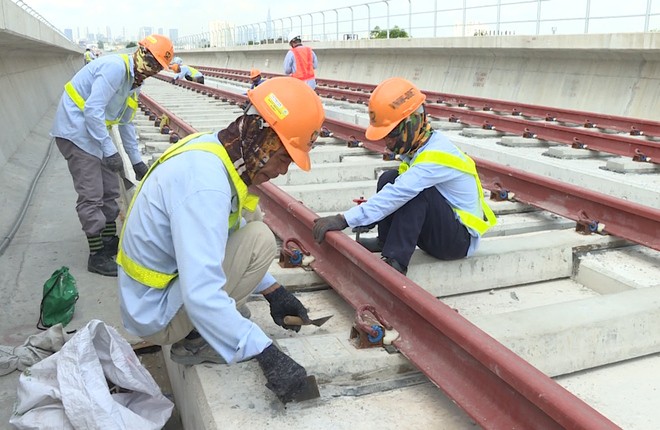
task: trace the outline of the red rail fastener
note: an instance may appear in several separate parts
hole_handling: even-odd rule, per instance
[[[281,249],[279,263],[281,267],[286,268],[298,267],[302,265],[303,255],[310,255],[310,253],[297,238],[290,238],[284,241]],[[295,243],[295,246],[290,245]]]
[[[379,347],[383,346],[383,341],[385,330],[392,330],[392,326],[378,313],[373,305],[366,304],[358,307],[356,313],[354,324],[351,330],[350,339],[357,339],[357,348],[363,348]]]

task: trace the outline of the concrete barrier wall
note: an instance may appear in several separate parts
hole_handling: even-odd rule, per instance
[[[632,33],[591,35],[472,37],[437,39],[364,40],[328,43],[307,42],[315,51],[319,59],[317,77],[376,84],[391,76],[404,76],[424,89],[558,107],[659,120],[660,96],[660,33]],[[242,69],[256,67],[268,72],[283,73],[283,61],[288,45],[280,44],[176,52],[188,63]]]
[[[0,145],[0,168],[8,161],[28,134],[51,106],[59,99],[64,85],[82,65],[82,55],[77,47],[61,35],[25,11],[9,0],[0,0],[0,92],[2,99],[0,106],[0,125],[3,135]]]
[[[0,236],[3,240],[17,218],[32,182],[42,163],[47,152],[50,139],[48,134],[56,104],[62,94],[63,86],[83,64],[82,50],[54,30],[25,11],[9,0],[0,0],[0,134],[0,181],[2,188],[0,195]]]

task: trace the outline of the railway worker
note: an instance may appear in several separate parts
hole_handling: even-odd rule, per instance
[[[313,50],[309,47],[302,45],[300,33],[293,31],[289,33],[288,40],[291,48],[287,53],[284,60],[284,73],[298,79],[305,81],[312,89],[316,88],[315,72],[314,71],[318,66],[318,60],[316,55]]]
[[[196,69],[190,66],[175,63],[170,66],[171,70],[173,70],[176,74],[172,80],[172,83],[175,83],[179,79],[185,78],[186,80],[202,84],[204,84],[204,75]]]
[[[109,133],[109,127],[117,123],[122,142],[138,181],[146,174],[147,168],[140,155],[134,126],[132,122],[137,106],[138,92],[143,81],[168,66],[173,55],[173,46],[170,40],[161,35],[151,35],[142,40],[133,55],[108,55],[93,61],[79,71],[65,86],[50,134],[54,137],[59,150],[67,161],[74,187],[78,195],[76,210],[89,246],[88,271],[107,276],[117,276],[117,267],[114,260],[119,240],[117,236],[116,219],[119,213],[117,199],[120,195],[119,173],[124,174],[123,161]]]
[[[150,169],[133,198],[121,236],[120,250],[118,255],[120,311],[125,328],[130,332],[158,345],[172,344],[170,358],[179,364],[192,365],[204,362],[235,363],[256,357],[273,392],[286,404],[304,385],[306,370],[277,348],[258,325],[241,315],[241,311],[251,293],[261,293],[269,303],[271,316],[276,324],[286,329],[298,331],[300,326],[285,325],[283,319],[287,314],[307,319],[307,311],[298,299],[266,272],[276,255],[275,238],[267,225],[260,221],[242,222],[256,207],[257,197],[248,193],[248,187],[261,184],[286,172],[292,160],[303,170],[311,170],[309,152],[321,128],[325,114],[319,97],[303,83],[290,77],[277,77],[248,92],[249,103],[244,114],[220,131],[191,135],[169,148]]]
[[[254,89],[257,86],[264,82],[265,82],[265,80],[262,76],[260,70],[254,68],[250,70],[250,73],[249,78],[251,82],[251,86],[250,89]]]
[[[384,140],[386,147],[403,160],[398,169],[385,171],[378,179],[376,194],[360,205],[352,208],[344,213],[316,219],[313,228],[314,239],[321,244],[327,231],[340,230],[349,227],[378,225],[378,238],[360,238],[359,243],[372,252],[380,252],[384,261],[404,275],[416,246],[439,260],[453,260],[472,255],[478,247],[481,235],[497,221],[484,199],[482,189],[473,161],[442,134],[432,129],[424,108],[425,95],[412,83],[402,78],[390,78],[379,84],[370,97],[369,108],[370,124],[366,131],[367,140]]]
[[[96,57],[95,54],[92,52],[90,48],[86,48],[86,50],[84,54],[84,59],[85,65],[89,64],[92,61],[97,58]]]

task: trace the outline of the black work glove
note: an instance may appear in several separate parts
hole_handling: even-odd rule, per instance
[[[314,225],[312,231],[314,239],[317,243],[322,243],[325,238],[325,234],[330,231],[342,230],[348,226],[347,222],[342,214],[337,214],[337,215],[322,217],[314,220]]]
[[[121,172],[123,169],[123,162],[121,157],[119,153],[116,153],[108,157],[103,157],[102,163],[109,169],[114,172]]]
[[[284,323],[284,316],[297,316],[306,321],[309,319],[308,314],[306,309],[298,299],[283,287],[281,286],[272,292],[264,296],[270,305],[270,313],[275,323],[283,328],[297,332],[301,329],[301,325],[288,325]]]
[[[275,393],[279,400],[285,404],[292,401],[299,392],[301,392],[306,385],[307,372],[304,368],[291,358],[278,349],[275,345],[272,344],[263,351],[256,358],[267,380],[266,387]]]
[[[146,174],[148,170],[148,166],[143,162],[141,161],[133,165],[133,169],[137,180],[140,181],[143,179]]]

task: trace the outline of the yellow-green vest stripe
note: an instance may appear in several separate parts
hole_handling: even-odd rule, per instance
[[[156,167],[171,158],[184,152],[198,150],[212,153],[220,159],[228,172],[232,183],[238,195],[238,211],[229,216],[229,228],[239,227],[243,207],[251,212],[255,210],[258,203],[258,197],[249,193],[246,185],[240,177],[224,147],[212,142],[203,142],[187,144],[192,140],[207,133],[196,133],[190,135],[168,148],[150,168],[139,185],[128,208],[125,221],[121,231],[117,262],[130,277],[143,284],[151,287],[161,289],[167,287],[172,280],[177,277],[178,273],[164,273],[142,266],[123,252],[122,241],[125,226],[128,221],[133,205],[146,179]]]
[[[133,109],[132,110],[131,118],[129,120],[129,124],[133,119],[138,107],[138,103],[137,94],[134,94],[127,98],[124,108],[119,116],[114,120],[106,120],[105,122],[108,127],[120,123],[121,119],[125,113],[127,108]],[[71,81],[68,81],[64,87],[66,93],[81,111],[84,111],[86,100],[82,98],[78,92],[74,87]],[[128,55],[124,54],[121,54],[126,66],[127,75],[130,79],[130,67]]]
[[[445,152],[439,151],[427,150],[420,153],[416,158],[412,165],[423,162],[434,163],[455,169],[471,175],[475,180],[477,185],[481,207],[484,213],[486,219],[481,218],[467,211],[456,208],[452,208],[459,217],[464,225],[476,231],[482,236],[489,228],[495,226],[497,221],[493,212],[484,199],[482,186],[476,170],[475,162],[468,156],[461,152],[465,159]],[[410,166],[404,162],[399,165],[399,174],[403,174]]]

